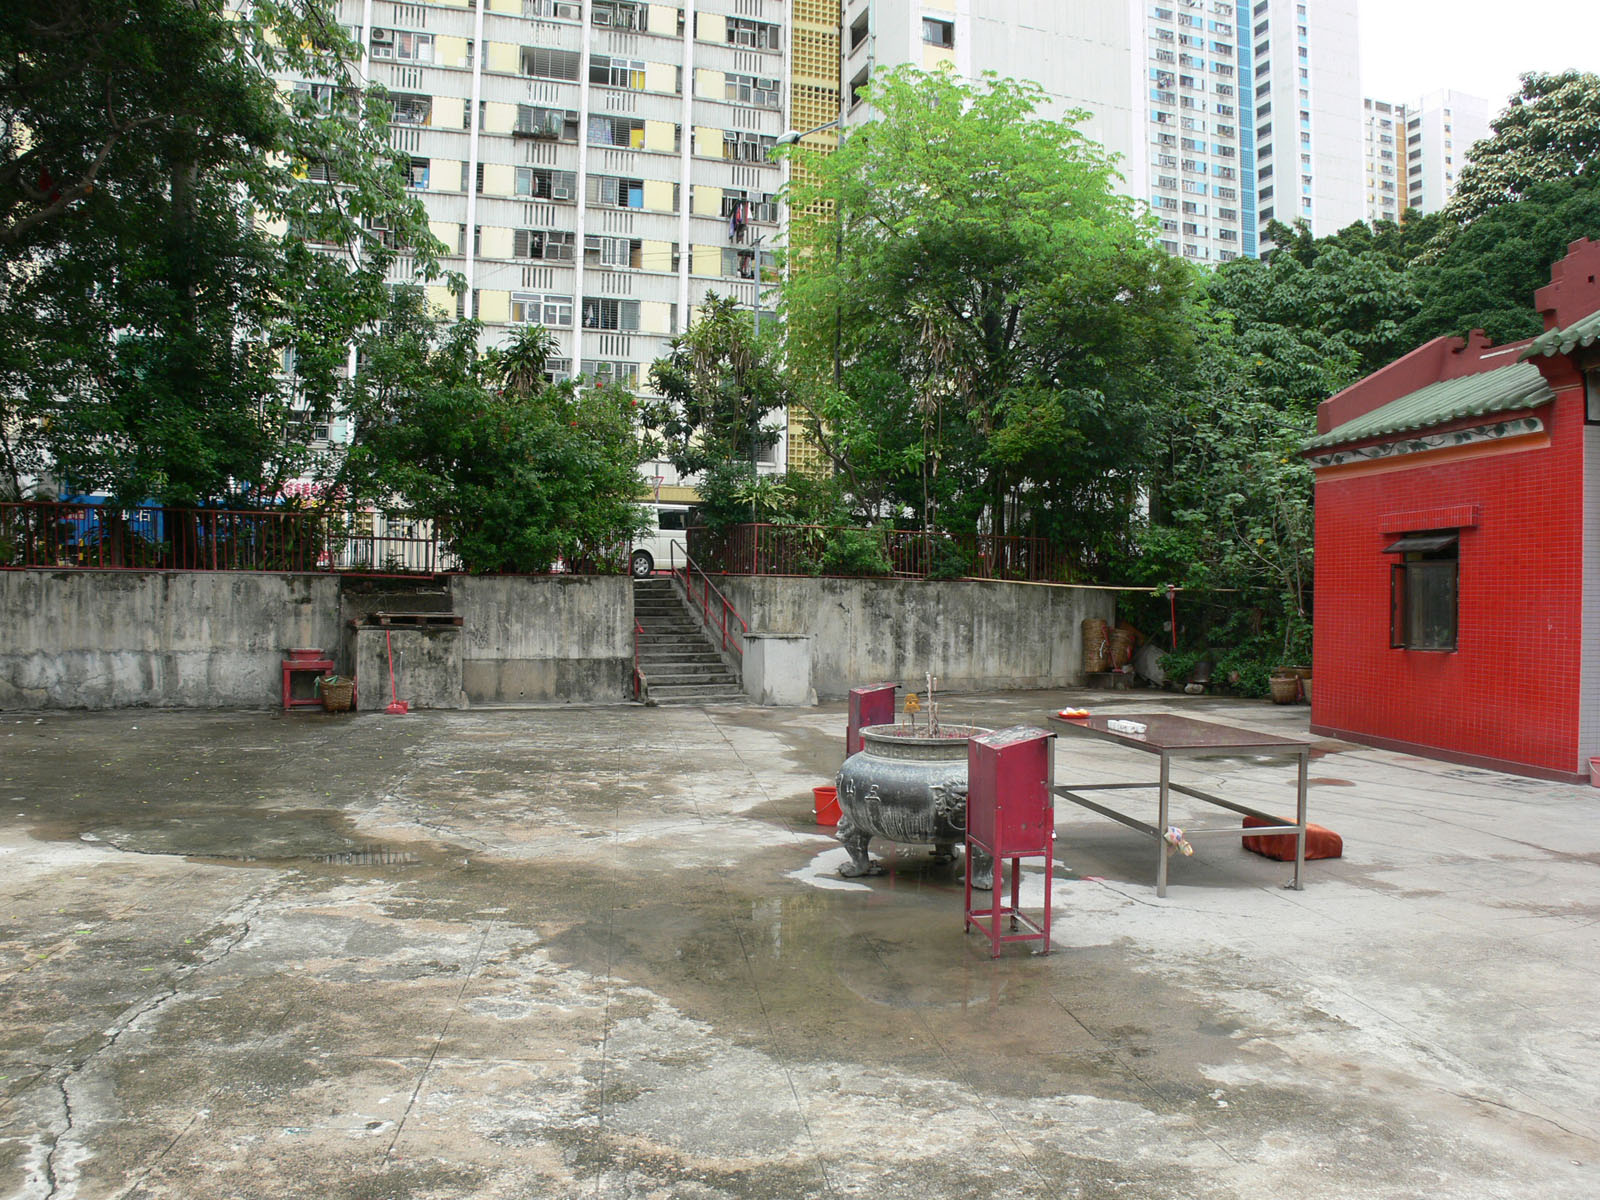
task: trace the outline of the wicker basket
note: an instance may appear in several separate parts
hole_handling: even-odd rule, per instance
[[[353,705],[355,682],[352,678],[336,676],[326,676],[318,679],[317,683],[318,691],[324,710],[328,712],[341,712],[350,711]]]
[[[1114,670],[1130,663],[1133,659],[1135,646],[1134,636],[1131,630],[1119,627],[1109,630],[1109,648],[1110,666]]]
[[[1298,676],[1293,674],[1275,675],[1269,678],[1269,685],[1273,702],[1280,705],[1296,703],[1300,697],[1301,682]]]
[[[1107,622],[1098,618],[1087,618],[1081,621],[1083,670],[1087,673],[1100,673],[1110,669],[1109,632]]]

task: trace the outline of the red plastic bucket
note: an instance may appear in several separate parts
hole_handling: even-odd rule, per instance
[[[831,786],[814,788],[814,812],[817,825],[836,826],[840,819],[841,813],[837,798],[836,788]]]

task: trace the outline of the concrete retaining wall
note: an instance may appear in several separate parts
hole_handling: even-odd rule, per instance
[[[455,611],[462,616],[462,686],[470,703],[618,703],[628,699],[633,662],[633,600],[631,579],[624,576],[477,577],[456,575],[452,580]]]
[[[67,571],[0,571],[0,708],[275,707],[281,702],[281,661],[288,647],[315,646],[333,652],[338,672],[351,673],[358,666],[338,577],[245,572]],[[994,583],[728,577],[717,581],[756,632],[813,636],[812,686],[821,698],[837,697],[864,681],[917,681],[931,669],[950,690],[1044,687],[1081,683],[1081,619],[1113,616],[1113,594],[1096,590]],[[633,589],[627,577],[452,577],[449,582],[454,611],[464,619],[458,634],[441,634],[408,651],[413,669],[429,668],[428,703],[470,703],[620,703],[628,697],[633,651]],[[361,706],[387,703],[387,676],[361,680]],[[375,649],[363,658],[363,677],[375,670]]]
[[[386,655],[378,637],[359,654],[349,620],[371,607],[395,607],[393,599],[341,595],[343,583],[359,591],[362,583],[329,576],[247,572],[55,571],[0,571],[0,709],[153,707],[272,708],[281,704],[281,664],[288,647],[320,647],[329,654],[341,674],[358,674],[362,708],[388,704]],[[420,707],[513,702],[622,703],[628,696],[633,654],[631,581],[625,577],[455,578],[448,581],[461,629],[395,632],[401,695]]]
[[[334,577],[246,572],[60,571],[0,571],[0,707],[11,709],[153,707],[269,707],[281,703],[281,662],[289,647],[335,648],[339,641],[339,580]]]
[[[1081,621],[1087,617],[1114,618],[1114,593],[1095,589],[974,581],[934,583],[912,580],[766,578],[732,576],[716,578],[717,585],[757,633],[813,634],[812,684],[819,698],[838,698],[854,686],[881,681],[917,683],[931,670],[945,690],[975,690],[1069,686],[1083,683]]]

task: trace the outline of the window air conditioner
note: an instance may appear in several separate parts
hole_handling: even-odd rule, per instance
[[[389,30],[375,27],[371,31],[370,39],[372,43],[377,44],[391,43],[393,40],[393,33]]]

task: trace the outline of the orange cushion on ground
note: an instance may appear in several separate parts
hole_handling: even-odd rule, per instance
[[[1295,855],[1295,834],[1243,836],[1243,844],[1245,849],[1279,861],[1293,862]],[[1305,845],[1305,860],[1342,857],[1342,838],[1336,833],[1314,824],[1308,824]],[[1243,821],[1244,828],[1269,826],[1273,823],[1246,815]]]

